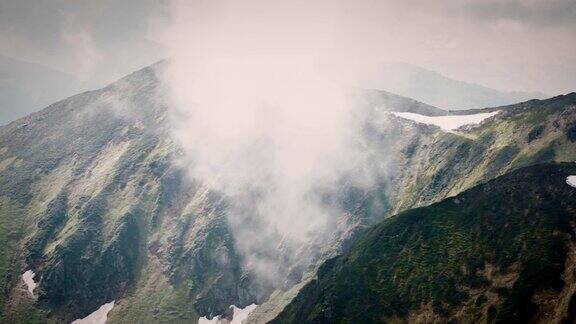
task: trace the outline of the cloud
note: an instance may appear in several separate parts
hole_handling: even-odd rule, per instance
[[[305,1],[249,0],[191,1],[175,0],[169,3],[169,17],[158,40],[166,45],[171,62],[163,77],[172,98],[171,116],[173,135],[183,148],[190,175],[229,197],[232,202],[228,218],[239,246],[251,268],[272,284],[288,274],[291,262],[314,259],[312,246],[325,242],[336,231],[347,226],[341,207],[325,203],[322,196],[351,174],[360,187],[368,188],[373,184],[364,180],[382,176],[387,172],[385,155],[378,156],[383,168],[374,171],[367,161],[371,158],[363,146],[360,133],[363,121],[345,89],[359,85],[378,71],[382,62],[399,61],[426,66],[463,80],[485,80],[487,84],[506,89],[540,88],[549,71],[566,86],[575,80],[572,75],[561,79],[559,70],[573,65],[574,43],[557,41],[571,34],[564,28],[555,32],[522,23],[481,18],[479,1],[449,1],[440,3],[416,0],[401,1]],[[541,5],[523,2],[523,6],[533,11]],[[556,67],[545,59],[556,58]],[[502,9],[499,15],[506,17],[506,10]],[[551,6],[547,15],[553,17]]]
[[[576,22],[574,18],[574,0],[452,0],[440,1],[406,0],[402,1],[340,0],[322,4],[328,12],[318,11],[316,4],[273,4],[286,10],[287,14],[279,13],[274,16],[281,21],[290,16],[294,18],[291,28],[298,28],[298,18],[289,12],[298,10],[305,20],[312,20],[309,13],[314,12],[318,17],[315,27],[329,19],[339,37],[323,46],[335,46],[348,61],[341,64],[360,64],[367,59],[370,63],[378,59],[400,61],[424,67],[464,81],[472,82],[503,90],[537,90],[552,94],[573,91],[576,86],[575,66],[576,56]],[[155,29],[165,22],[164,7],[172,7],[172,0],[80,1],[68,1],[0,0],[0,54],[43,65],[72,74],[81,73],[83,67],[78,62],[76,52],[60,36],[66,13],[73,14],[89,34],[101,56],[99,65],[94,70],[92,86],[102,86],[121,76],[169,55],[160,44],[167,39],[156,36]],[[260,23],[266,28],[265,11],[249,4],[242,14],[250,17],[250,24]],[[220,0],[212,6],[215,11],[227,10]]]
[[[89,89],[104,86],[118,78],[152,63],[164,57],[160,45],[153,41],[149,32],[150,25],[161,13],[162,4],[154,0],[103,1],[99,0],[73,1],[0,0],[0,55],[11,57],[21,60],[40,64],[69,74],[84,77]]]
[[[66,13],[64,23],[62,26],[61,35],[63,43],[68,47],[68,53],[70,53],[78,67],[74,70],[78,71],[78,77],[82,80],[86,80],[91,77],[94,72],[94,70],[102,57],[100,50],[95,45],[91,30],[85,25],[80,22],[75,15]]]
[[[239,251],[243,254],[248,268],[254,271],[263,284],[276,287],[283,282],[293,266],[312,261],[314,252],[309,247],[326,240],[338,226],[338,217],[344,211],[324,203],[321,194],[327,188],[334,188],[343,175],[356,169],[362,154],[357,145],[359,127],[347,95],[350,71],[336,68],[342,57],[335,44],[337,11],[332,1],[318,1],[313,4],[300,0],[291,2],[252,0],[248,1],[179,1],[174,4],[172,24],[164,31],[170,48],[171,61],[163,78],[172,97],[172,132],[185,151],[189,174],[213,189],[224,193],[230,200],[228,219]]]
[[[467,8],[470,14],[477,19],[490,21],[509,20],[539,27],[549,27],[569,25],[574,27],[576,23],[574,17],[576,17],[576,2],[569,0],[555,0],[547,1],[525,0],[491,0],[487,1],[472,1],[467,4]]]

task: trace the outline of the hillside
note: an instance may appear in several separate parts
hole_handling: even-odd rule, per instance
[[[218,195],[187,179],[174,163],[179,151],[166,134],[165,109],[155,72],[157,65],[137,72],[103,89],[80,94],[54,104],[44,110],[0,128],[0,216],[0,244],[12,247],[0,250],[1,322],[14,323],[47,316],[52,322],[68,322],[85,316],[112,299],[117,301],[114,317],[120,321],[139,322],[166,322],[197,319],[196,313],[222,312],[232,303],[251,303],[255,297],[243,292],[244,277],[221,211],[222,202]],[[36,302],[25,291],[19,277],[27,268],[36,272]],[[216,255],[228,258],[229,264],[218,264]],[[195,298],[188,298],[192,283]]]
[[[396,190],[390,197],[394,213],[409,208],[426,205],[445,197],[457,194],[468,188],[524,166],[554,161],[563,162],[576,160],[576,92],[544,100],[537,100],[491,109],[501,112],[475,127],[464,127],[453,133],[441,131],[437,127],[424,125],[428,133],[422,131],[417,134],[427,134],[412,137],[411,141],[403,148],[396,161],[397,172],[402,173],[394,181]],[[400,137],[411,137],[404,132]]]
[[[0,245],[8,247],[0,251],[0,323],[66,322],[85,317],[103,305],[116,301],[109,315],[109,323],[132,322],[158,323],[193,322],[201,316],[211,317],[225,313],[231,305],[243,307],[256,303],[260,319],[273,318],[311,277],[319,264],[345,250],[364,229],[399,211],[432,203],[522,166],[551,161],[572,161],[576,159],[576,99],[573,94],[541,101],[532,101],[514,106],[476,126],[447,133],[433,126],[419,124],[391,115],[391,111],[405,111],[436,116],[446,114],[442,110],[407,98],[383,92],[373,92],[376,99],[369,94],[360,110],[366,120],[359,145],[367,152],[367,164],[373,168],[374,186],[360,186],[344,178],[327,198],[343,212],[337,216],[346,225],[322,246],[314,246],[316,257],[285,271],[291,275],[276,287],[261,287],[246,267],[227,222],[227,198],[189,177],[178,161],[182,151],[171,137],[167,112],[170,108],[157,74],[164,62],[136,72],[102,89],[78,94],[0,128]],[[34,271],[37,285],[31,297],[21,277],[27,270]]]
[[[428,207],[409,210],[382,222],[362,235],[347,253],[326,262],[319,270],[316,278],[303,288],[295,299],[272,323],[364,323],[387,322],[487,322],[524,323],[530,321],[561,322],[572,323],[576,318],[576,290],[574,274],[576,269],[576,189],[566,183],[567,176],[576,174],[576,165],[570,163],[532,166],[505,175]]]
[[[500,113],[473,127],[465,127],[453,132],[446,132],[435,126],[417,123],[388,114],[386,109],[374,109],[370,111],[365,132],[365,140],[375,169],[385,168],[384,177],[378,178],[378,184],[369,190],[365,188],[352,188],[339,200],[350,202],[345,206],[358,222],[357,232],[367,228],[386,217],[411,208],[428,205],[524,166],[556,161],[565,162],[576,160],[576,140],[573,133],[576,126],[576,94],[570,94],[544,100],[535,100],[499,108]],[[249,319],[257,323],[272,320],[281,310],[314,275],[312,270],[296,288],[276,295],[253,313]],[[492,111],[489,110],[467,112],[474,113]]]

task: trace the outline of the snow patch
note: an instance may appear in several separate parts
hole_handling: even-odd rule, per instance
[[[103,305],[97,310],[92,313],[86,317],[82,319],[78,319],[73,321],[71,324],[105,324],[107,320],[107,316],[114,306],[115,301],[110,302]]]
[[[35,273],[31,270],[27,270],[27,271],[23,273],[22,278],[27,287],[28,292],[34,297],[35,296],[33,292],[34,290],[37,286],[37,284],[34,280]]]
[[[426,116],[409,112],[392,112],[392,114],[398,117],[429,125],[434,125],[439,127],[445,131],[452,131],[460,127],[465,125],[478,124],[484,120],[499,113],[499,111],[494,111],[494,112],[474,114],[470,115],[459,115],[437,116]]]
[[[230,324],[242,324],[244,321],[249,315],[257,306],[256,304],[252,304],[242,309],[235,306],[232,306],[234,310],[233,318]]]
[[[252,304],[243,308],[239,308],[234,305],[230,306],[233,308],[233,318],[229,323],[227,319],[221,319],[221,316],[217,316],[210,320],[205,317],[199,318],[198,324],[223,324],[227,323],[232,324],[242,324],[246,320],[249,315],[257,306],[256,304]]]
[[[210,320],[205,317],[200,317],[198,323],[199,324],[219,324],[220,322],[220,316],[216,316]]]
[[[576,175],[571,175],[566,178],[566,183],[571,186],[575,188],[576,188]]]

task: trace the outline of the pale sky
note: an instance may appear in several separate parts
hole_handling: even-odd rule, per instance
[[[150,37],[150,32],[154,25],[155,16],[161,14],[161,4],[154,0],[123,0],[119,1],[101,0],[0,0],[0,55],[40,64],[70,74],[95,86],[102,86],[128,73],[146,66],[162,58],[161,46]]]
[[[501,90],[541,91],[552,95],[576,90],[576,0],[455,0],[439,1],[411,0],[394,1],[386,0],[372,0],[348,1],[336,0],[329,4],[327,10],[338,12],[335,31],[339,33],[340,48],[348,46],[352,54],[361,52],[374,61],[402,61],[430,69],[460,80],[476,83]],[[91,84],[101,86],[166,56],[166,41],[162,33],[164,26],[169,23],[170,0],[0,0],[0,55],[40,64],[75,75]],[[257,19],[261,15],[270,15],[270,19],[282,18],[282,10],[261,13],[256,6],[245,9]],[[316,7],[309,9],[304,6],[294,9],[303,14],[323,16]],[[290,2],[270,0],[280,6],[290,6]],[[286,16],[297,26],[299,18]]]

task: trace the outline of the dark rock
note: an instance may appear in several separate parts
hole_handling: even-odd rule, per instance
[[[541,137],[545,128],[545,126],[543,125],[539,125],[535,127],[528,133],[527,139],[528,143],[529,143]]]

